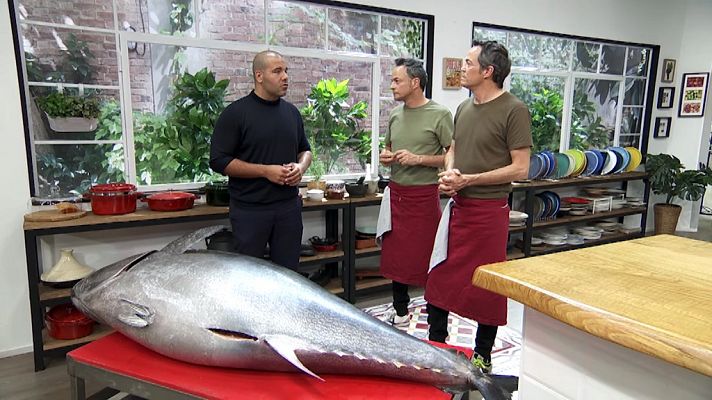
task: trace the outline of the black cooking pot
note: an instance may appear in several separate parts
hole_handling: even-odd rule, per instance
[[[210,236],[205,238],[206,244],[207,249],[211,250],[215,250],[229,252],[236,252],[234,246],[234,240],[232,232],[227,229],[223,229]]]
[[[205,185],[206,201],[207,204],[213,206],[228,206],[230,202],[230,199],[227,181],[221,181],[217,182],[211,182]]]

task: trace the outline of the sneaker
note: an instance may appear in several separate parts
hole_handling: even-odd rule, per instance
[[[471,361],[474,366],[478,368],[485,374],[490,374],[492,371],[492,365],[491,361],[488,361],[480,355],[476,353],[474,353],[472,358]]]
[[[385,317],[384,321],[396,327],[406,327],[410,325],[411,314],[409,313],[404,316],[400,316],[396,313],[395,309],[391,309]]]

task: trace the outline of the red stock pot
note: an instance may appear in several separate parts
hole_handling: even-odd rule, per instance
[[[194,204],[194,200],[200,196],[191,193],[175,191],[171,191],[169,192],[164,192],[153,194],[141,199],[142,202],[147,202],[150,209],[156,211],[179,211],[192,208]]]
[[[131,213],[135,211],[137,198],[139,194],[136,190],[136,185],[125,183],[109,183],[105,184],[93,185],[87,194],[91,201],[92,213],[99,215],[117,215]]]
[[[62,304],[53,307],[45,314],[45,319],[49,335],[54,338],[63,340],[80,338],[91,334],[94,326],[94,321],[86,316],[74,306],[70,304]]]

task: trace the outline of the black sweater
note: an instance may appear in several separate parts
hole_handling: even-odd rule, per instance
[[[297,108],[285,100],[268,101],[258,97],[253,90],[250,94],[232,103],[222,112],[215,125],[211,143],[210,166],[215,171],[225,175],[225,168],[234,159],[254,164],[279,165],[296,162],[299,153],[311,150],[305,135],[302,118]],[[293,186],[286,186],[274,184],[265,178],[245,178],[229,177],[229,186],[231,205],[246,207],[270,204],[294,198],[299,190]]]

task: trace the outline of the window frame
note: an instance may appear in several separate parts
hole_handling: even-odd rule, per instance
[[[535,35],[572,40],[575,46],[576,41],[598,44],[599,55],[595,73],[573,70],[573,59],[569,62],[568,71],[542,71],[533,69],[519,68],[513,66],[510,75],[505,82],[506,87],[509,87],[512,74],[565,77],[564,107],[562,113],[560,147],[559,151],[567,150],[570,143],[570,131],[572,115],[572,105],[576,79],[600,79],[620,81],[618,96],[619,100],[616,112],[613,146],[618,146],[620,141],[622,116],[624,107],[632,107],[625,105],[625,83],[627,79],[647,78],[646,92],[642,106],[632,106],[643,110],[644,116],[641,124],[639,149],[643,155],[647,154],[651,125],[659,57],[660,45],[655,45],[622,41],[535,30],[473,21],[471,33],[471,37],[475,37],[476,29],[486,29]],[[614,75],[599,72],[601,68],[601,54],[604,45],[644,48],[650,49],[650,56],[647,73],[641,76],[628,76],[627,71],[628,54],[626,50],[623,73]],[[574,50],[570,57],[574,58]],[[504,44],[509,48],[509,43]]]
[[[10,0],[10,14],[21,103],[30,192],[31,197],[36,196],[39,188],[36,152],[36,145],[83,144],[123,144],[124,158],[124,174],[127,182],[137,184],[137,178],[131,96],[130,68],[128,42],[137,42],[166,45],[185,46],[223,50],[258,52],[268,49],[273,49],[287,56],[294,56],[345,61],[367,62],[371,64],[371,92],[370,97],[372,142],[371,161],[371,172],[376,173],[378,166],[378,146],[381,100],[386,98],[380,96],[382,79],[381,72],[381,60],[394,60],[394,56],[381,54],[379,40],[377,54],[371,54],[323,49],[314,49],[269,45],[270,24],[268,11],[270,0],[263,0],[264,8],[263,18],[265,22],[264,43],[256,43],[200,38],[200,14],[197,10],[198,1],[191,2],[194,18],[193,29],[196,37],[178,37],[158,33],[125,31],[119,27],[117,4],[116,0],[112,0],[113,29],[63,24],[29,19],[19,20],[18,0]],[[62,29],[69,29],[113,35],[115,40],[119,83],[118,87],[101,85],[37,82],[31,84],[27,78],[21,24]],[[30,86],[68,87],[110,89],[119,91],[118,101],[121,109],[122,137],[118,140],[48,140],[36,141],[33,136],[32,119],[29,114]],[[423,21],[425,25],[422,34],[422,54],[426,70],[431,78],[426,87],[426,97],[432,97],[434,16],[386,8],[326,0],[281,0],[287,2],[319,5],[378,14],[378,30],[382,29],[380,15],[414,19]],[[141,185],[140,190],[163,190],[171,188],[197,188],[204,184],[199,182]],[[363,173],[338,174],[338,177],[346,178],[358,176]],[[328,34],[325,42],[328,48]]]

